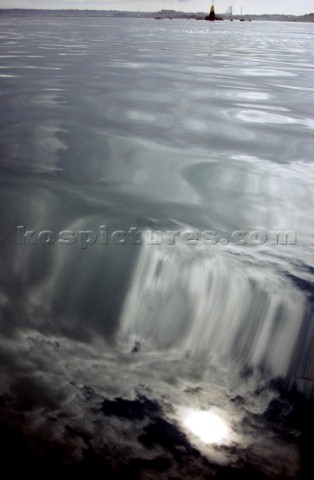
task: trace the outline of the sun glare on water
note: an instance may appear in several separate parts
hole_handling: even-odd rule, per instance
[[[184,426],[195,436],[205,443],[218,444],[225,443],[230,438],[230,430],[225,422],[215,413],[209,410],[197,410],[190,408],[184,408],[182,411],[182,418]]]

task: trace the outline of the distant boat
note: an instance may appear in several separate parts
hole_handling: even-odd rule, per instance
[[[242,22],[246,20],[243,18],[240,18],[241,23]],[[241,9],[240,16],[242,17],[242,7],[241,5]]]

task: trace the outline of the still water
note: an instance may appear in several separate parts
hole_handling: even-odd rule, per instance
[[[233,479],[241,468],[242,478],[307,478],[312,448],[307,425],[314,378],[313,257],[314,162],[314,24],[234,22],[157,21],[151,19],[33,18],[1,20],[0,82],[1,88],[1,271],[0,278],[2,422],[8,428],[18,429],[28,445],[30,436],[43,439],[52,451],[59,444],[55,465],[86,465],[86,451],[102,458],[102,468],[113,478],[197,478],[209,475]],[[28,447],[32,467],[33,456],[49,463],[46,452]],[[196,434],[206,419],[215,421],[200,435]],[[183,450],[190,466],[183,465]]]

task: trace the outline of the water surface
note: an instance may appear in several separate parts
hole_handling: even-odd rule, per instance
[[[182,465],[182,449],[199,477],[216,474],[231,480],[242,467],[242,474],[267,478],[303,478],[309,468],[311,445],[307,421],[314,376],[313,347],[313,207],[314,53],[312,24],[169,21],[142,19],[25,18],[1,20],[0,82],[1,86],[1,276],[0,280],[2,381],[4,426],[21,431],[27,445],[39,437],[49,444],[51,451],[60,446],[55,465],[86,463],[87,453],[101,459],[104,470],[115,479],[127,472],[128,478],[151,478],[149,472],[158,471],[158,478],[196,478],[194,469]],[[187,430],[181,412],[188,408],[206,410],[216,408],[233,433],[218,447],[204,443]],[[51,463],[42,449],[29,453]],[[164,438],[171,436],[176,447],[170,447]],[[118,408],[111,406],[119,396]]]

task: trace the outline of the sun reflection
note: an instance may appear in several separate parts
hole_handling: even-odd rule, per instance
[[[230,429],[220,416],[209,410],[197,410],[190,408],[183,408],[182,413],[183,423],[188,430],[205,443],[211,443],[218,444],[225,443],[230,437]]]

